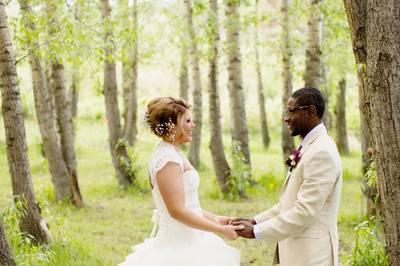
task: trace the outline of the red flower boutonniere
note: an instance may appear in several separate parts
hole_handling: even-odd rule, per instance
[[[299,148],[293,151],[293,152],[288,158],[285,163],[289,166],[289,171],[290,171],[294,168],[295,168],[298,163],[299,162],[301,158],[301,152],[300,154],[301,145]]]

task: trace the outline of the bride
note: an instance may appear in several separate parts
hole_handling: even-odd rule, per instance
[[[150,180],[152,188],[152,195],[157,208],[153,214],[154,227],[151,236],[142,243],[134,247],[134,252],[127,256],[124,262],[119,266],[228,266],[240,266],[240,255],[239,251],[225,244],[223,240],[213,233],[217,233],[226,238],[232,240],[238,236],[235,231],[244,227],[228,225],[229,217],[219,216],[202,209],[198,197],[199,175],[181,151],[181,145],[192,140],[192,131],[196,124],[191,119],[189,110],[190,106],[183,100],[167,97],[158,97],[148,103],[146,115],[146,122],[151,131],[163,140],[154,149],[150,162]],[[154,234],[159,226],[157,235]]]

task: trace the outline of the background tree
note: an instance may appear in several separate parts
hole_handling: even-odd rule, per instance
[[[189,100],[189,81],[188,62],[189,58],[188,57],[188,48],[186,44],[185,45],[186,40],[182,37],[182,43],[183,43],[180,49],[181,49],[181,58],[179,74],[179,97],[187,101]]]
[[[344,78],[339,81],[339,90],[337,94],[336,107],[336,141],[338,149],[341,154],[348,155],[349,153],[349,149],[347,137],[346,114],[346,108],[345,110],[346,102],[345,103],[346,95],[346,81]]]
[[[190,47],[191,70],[193,83],[193,119],[197,126],[193,131],[192,140],[190,144],[188,157],[193,167],[198,168],[200,164],[200,147],[201,143],[202,121],[202,93],[201,78],[199,62],[198,51],[196,40],[195,30],[193,20],[193,15],[192,4],[191,0],[184,0],[185,8],[185,14],[187,22],[187,28],[189,33]]]
[[[330,99],[331,89],[329,84],[328,75],[329,69],[327,64],[327,60],[324,49],[320,49],[323,51],[321,57],[321,82],[320,89],[323,95],[325,103],[325,110],[323,118],[323,122],[328,131],[332,128],[332,119],[333,119],[332,115],[330,111]],[[326,18],[321,18],[322,20],[321,25],[322,31],[322,35],[321,42],[322,44],[328,42],[329,42],[326,35],[327,28],[326,24],[324,20]]]
[[[282,48],[282,57],[283,67],[282,76],[283,82],[282,105],[283,114],[282,117],[282,121],[284,121],[284,115],[286,111],[286,107],[288,99],[292,93],[292,78],[291,63],[292,53],[290,31],[290,15],[289,11],[290,5],[290,0],[282,0],[282,5],[281,9],[282,15],[282,38],[281,42]],[[294,149],[294,142],[292,137],[285,123],[282,122],[282,128],[281,132],[282,140],[282,149],[284,160],[291,154]]]
[[[108,0],[100,0],[100,7],[104,30],[104,80],[103,85],[106,110],[106,115],[109,133],[109,144],[113,163],[120,186],[124,188],[133,183],[135,177],[132,170],[131,161],[127,153],[126,146],[124,142],[122,132],[120,120],[120,114],[118,106],[116,74],[116,67],[114,55],[113,33],[111,17],[111,8]]]
[[[244,156],[245,163],[249,166],[251,166],[247,123],[242,75],[240,45],[240,16],[239,11],[240,1],[236,0],[224,0],[225,7],[226,25],[226,33],[228,65],[227,69],[228,71],[228,85],[230,102],[231,118],[232,122],[231,129],[232,141],[234,148],[237,143],[239,150]]]
[[[22,14],[23,23],[26,29],[26,34],[27,44],[29,48],[29,59],[31,67],[36,114],[43,143],[45,153],[48,160],[49,169],[51,174],[57,200],[70,199],[72,198],[69,175],[60,147],[58,138],[55,130],[53,121],[54,121],[50,98],[50,94],[49,89],[40,55],[38,49],[39,45],[38,36],[33,18],[35,17],[27,0],[20,0],[19,2]]]
[[[0,223],[0,265],[7,266],[16,266],[16,264],[11,252],[10,248],[5,235],[1,222]],[[2,1],[0,1],[0,5],[2,6],[4,5]],[[0,9],[2,8],[4,7],[0,7]]]
[[[372,161],[373,147],[372,127],[371,123],[370,92],[367,88],[366,79],[367,75],[366,71],[367,55],[367,37],[366,30],[367,8],[367,4],[366,0],[362,0],[355,2],[350,2],[346,0],[344,3],[349,24],[353,50],[357,67],[359,99],[360,119],[360,130],[362,158],[362,172],[364,176],[369,169]],[[376,212],[375,199],[377,196],[377,191],[369,187],[364,179],[364,193],[367,198],[367,214],[370,218]]]
[[[371,119],[372,131],[376,152],[375,158],[377,166],[378,182],[378,187],[382,205],[382,213],[384,217],[384,227],[386,243],[386,247],[390,265],[400,265],[400,232],[397,228],[400,228],[400,175],[398,170],[400,166],[400,115],[400,77],[399,73],[400,59],[400,45],[398,41],[400,37],[400,2],[392,0],[385,1],[367,0],[367,18],[366,22],[367,36],[367,88],[371,98]]]
[[[131,26],[134,30],[133,43],[132,54],[131,67],[129,68],[131,72],[131,80],[128,93],[128,100],[126,108],[126,114],[124,128],[124,136],[128,141],[129,145],[133,146],[135,142],[137,131],[137,110],[138,106],[137,99],[137,87],[138,65],[138,29],[137,31],[138,26],[137,19],[138,21],[137,0],[134,0],[133,4],[132,13],[132,24]]]
[[[42,218],[39,212],[34,193],[28,156],[25,132],[25,126],[22,114],[23,114],[17,75],[14,51],[12,45],[12,41],[6,15],[3,1],[0,2],[0,85],[2,100],[2,109],[5,133],[6,133],[7,156],[12,185],[12,189],[15,201],[22,201],[25,208],[24,213],[20,221],[20,227],[21,231],[33,236],[34,240],[42,244],[51,243],[51,236],[48,230],[46,223]]]
[[[210,45],[209,58],[209,110],[210,132],[210,147],[214,168],[221,191],[225,194],[229,192],[230,188],[230,181],[231,169],[226,159],[223,145],[221,123],[220,98],[218,88],[218,58],[219,54],[218,49],[218,43],[220,38],[219,33],[218,0],[209,0],[209,7],[208,21],[209,29],[209,41]]]
[[[259,25],[258,8],[258,0],[256,0],[255,3],[255,11],[254,9],[255,14],[254,35],[254,43],[255,55],[256,63],[255,61],[257,77],[258,98],[259,106],[259,110],[261,129],[262,139],[264,147],[267,149],[270,143],[270,139],[268,127],[266,110],[265,105],[265,100],[263,83],[262,78],[260,61],[258,47],[258,29]]]
[[[400,28],[400,18],[394,14],[400,14],[400,4],[396,1],[387,1],[361,0],[359,1],[345,1],[345,5],[351,30],[354,54],[358,63],[365,59],[366,67],[366,81],[363,85],[369,96],[366,101],[370,100],[370,112],[367,112],[367,124],[371,125],[374,147],[376,151],[375,158],[377,166],[378,186],[381,202],[382,214],[384,218],[384,227],[386,242],[386,248],[389,259],[389,265],[400,265],[400,235],[399,231],[400,213],[398,206],[400,206],[399,182],[400,178],[398,170],[400,166],[400,155],[398,151],[400,147],[399,129],[400,125],[400,104],[400,92],[398,88],[400,84],[400,78],[398,70],[400,64],[399,45],[400,32],[396,29]],[[358,44],[355,40],[364,32],[366,42]],[[361,32],[355,31],[360,27],[366,30]],[[360,48],[365,49],[366,53],[360,53]]]
[[[78,104],[80,85],[81,80],[80,71],[80,62],[74,62],[70,65],[72,65],[72,72],[70,80],[71,80],[68,94],[69,96],[68,97],[70,101],[70,106],[72,115],[72,119],[75,120],[78,114]],[[80,22],[80,9],[78,5],[78,2],[75,2],[74,6],[70,10],[73,14],[73,24],[76,25]],[[78,30],[74,26],[73,32],[73,36],[74,40],[80,39],[79,38]],[[81,58],[77,54],[76,58]]]
[[[306,53],[306,57],[304,78],[304,82],[306,87],[312,87],[320,89],[321,81],[321,50],[320,46],[321,32],[321,14],[319,4],[320,0],[310,0],[309,12],[308,27],[308,36]]]
[[[69,174],[69,183],[71,195],[71,199],[74,204],[79,207],[83,204],[83,200],[80,191],[78,182],[77,165],[75,152],[74,137],[75,134],[73,126],[72,115],[72,110],[70,106],[71,101],[70,101],[65,80],[64,69],[64,65],[61,58],[57,54],[52,54],[50,57],[51,78],[53,85],[53,91],[55,106],[56,116],[60,134],[62,155]],[[50,37],[55,38],[59,27],[59,23],[57,17],[57,3],[53,0],[46,1],[46,13],[49,20],[49,33]]]

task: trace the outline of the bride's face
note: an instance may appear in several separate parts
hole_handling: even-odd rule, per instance
[[[196,125],[193,121],[191,117],[190,111],[186,111],[180,118],[178,128],[177,137],[178,137],[176,141],[183,144],[183,143],[190,142],[192,139],[192,134],[193,130]]]

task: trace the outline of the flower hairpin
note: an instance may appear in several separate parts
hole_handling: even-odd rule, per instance
[[[300,149],[301,151],[301,146],[297,149],[295,149],[291,155],[290,154],[288,158],[285,162],[289,167],[289,171],[291,171],[296,167],[298,163],[301,159],[301,154]]]

